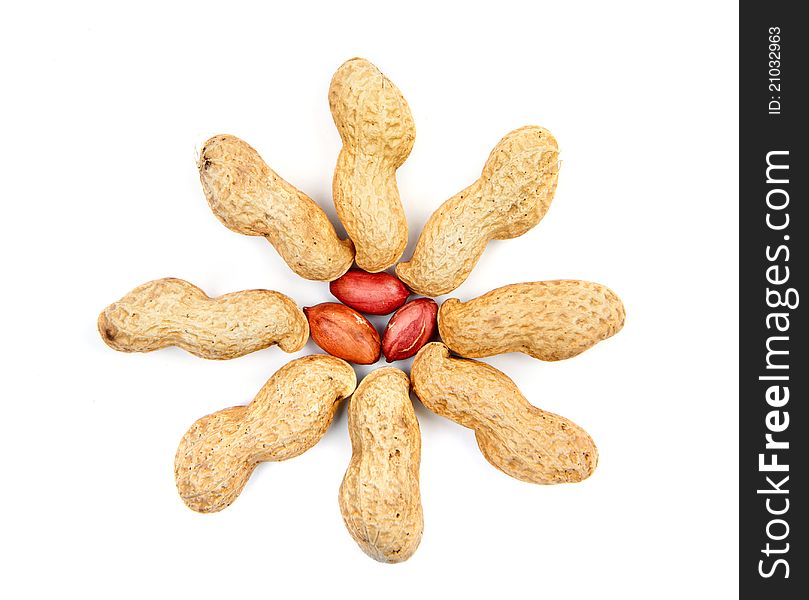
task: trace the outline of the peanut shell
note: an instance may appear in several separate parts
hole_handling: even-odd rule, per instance
[[[433,342],[423,347],[416,356],[411,371],[413,389],[423,404],[432,411],[475,431],[479,448],[486,459],[494,466],[508,475],[527,482],[542,484],[578,482],[590,476],[597,465],[598,453],[593,440],[583,429],[568,419],[540,409],[530,404],[510,378],[490,365],[469,359],[450,358],[448,348],[441,343]]]
[[[179,494],[188,507],[199,512],[216,512],[230,505],[239,495],[256,466],[261,462],[286,460],[301,454],[313,446],[322,438],[332,421],[339,402],[350,395],[356,387],[356,378],[353,368],[341,359],[324,355],[311,355],[290,362],[275,373],[262,388],[250,404],[225,409],[197,420],[182,438],[175,457],[175,478]]]
[[[364,378],[349,402],[348,422],[353,454],[339,491],[339,504],[346,527],[364,552],[378,561],[392,563],[407,560],[416,550],[422,537],[423,517],[419,485],[419,474],[421,439],[419,426],[409,395],[409,379],[405,373],[395,368],[387,367],[375,370]]]
[[[219,220],[231,230],[245,235],[266,237],[293,271],[305,279],[327,281],[335,280],[349,269],[354,258],[354,249],[350,240],[340,240],[326,214],[312,199],[276,174],[250,145],[232,135],[217,135],[208,140],[201,151],[198,163],[201,183],[210,207]]]
[[[556,141],[547,129],[536,126],[527,126],[508,133],[493,149],[478,180],[442,204],[433,214],[424,226],[411,259],[396,266],[396,274],[415,293],[433,297],[451,292],[466,280],[491,239],[507,239],[520,236],[538,224],[548,210],[556,188],[558,169],[558,150]]]
[[[170,346],[177,346],[199,357],[210,359],[232,359],[276,344],[286,352],[295,352],[303,348],[309,336],[308,322],[303,313],[289,297],[277,292],[266,290],[250,290],[232,293],[211,299],[201,289],[186,281],[173,278],[166,278],[145,283],[105,309],[98,318],[98,330],[105,343],[114,349],[125,352],[148,352]]]
[[[342,140],[343,146],[339,154],[333,181],[333,197],[338,216],[356,248],[356,264],[367,272],[379,272],[395,264],[404,252],[408,238],[407,224],[396,181],[396,171],[410,154],[415,140],[415,127],[408,104],[397,87],[372,64],[363,58],[354,58],[344,63],[333,76],[329,90],[329,101],[334,121]]]
[[[617,333],[623,326],[625,318],[624,307],[619,297],[607,287],[597,283],[574,280],[558,280],[515,284],[503,286],[467,302],[449,299],[441,305],[438,317],[439,332],[444,343],[454,352],[465,357],[485,357],[508,352],[522,352],[540,360],[555,361],[573,357]]]

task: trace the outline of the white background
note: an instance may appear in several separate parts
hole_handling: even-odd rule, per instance
[[[2,597],[165,597],[198,598],[403,597],[730,598],[737,594],[737,4],[680,1],[672,10],[650,2],[367,3],[342,1],[316,6],[196,2],[184,7],[158,3],[55,3],[3,9],[0,24],[3,294],[0,562]],[[320,444],[293,461],[261,465],[238,500],[222,513],[201,516],[185,508],[173,484],[173,459],[178,440],[195,419],[222,407],[247,403],[270,375],[291,358],[318,351],[312,343],[293,357],[273,348],[227,362],[204,361],[173,348],[143,355],[116,353],[102,343],[94,327],[99,311],[138,284],[162,276],[184,277],[213,295],[248,288],[278,289],[306,306],[330,299],[326,284],[298,280],[265,240],[235,235],[213,218],[198,184],[194,153],[211,134],[230,132],[250,141],[278,173],[316,199],[332,217],[331,176],[340,144],[325,98],[332,73],[344,60],[357,55],[370,59],[398,85],[410,103],[418,131],[415,149],[397,175],[414,241],[427,217],[441,202],[476,179],[491,148],[507,131],[532,122],[549,128],[559,140],[563,162],[557,195],[544,221],[519,239],[492,243],[466,283],[451,294],[465,300],[505,283],[575,277],[608,284],[627,306],[627,327],[618,335],[568,362],[544,363],[517,354],[487,360],[511,376],[534,404],[575,420],[592,434],[600,449],[599,469],[584,483],[543,488],[511,479],[490,466],[477,449],[473,433],[416,406],[423,437],[421,480],[426,525],[422,544],[410,561],[394,566],[375,563],[360,551],[342,524],[336,496],[350,453],[344,409]]]

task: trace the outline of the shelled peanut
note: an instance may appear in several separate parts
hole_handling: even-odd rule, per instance
[[[387,362],[407,359],[415,355],[434,335],[436,328],[436,316],[439,308],[434,300],[427,298],[420,298],[407,303],[396,311],[387,324],[382,339],[382,350]]]
[[[396,310],[387,323],[381,342],[381,349],[388,362],[407,359],[415,355],[418,350],[434,336],[438,307],[434,300],[422,297],[406,303],[410,292],[396,277],[387,273],[368,273],[359,269],[353,269],[329,284],[333,295],[347,304],[325,303],[304,310],[309,321],[312,338],[323,349],[333,355],[358,364],[370,364],[378,360],[380,347],[379,335],[373,326],[359,311],[374,315],[384,315]]]
[[[330,292],[340,301],[350,307],[363,313],[375,315],[386,315],[401,307],[406,301],[410,292],[398,278],[386,272],[371,273],[358,269],[352,269],[329,284]]]
[[[356,311],[342,304],[327,302],[303,309],[309,322],[312,338],[318,346],[330,354],[356,364],[372,364],[378,360],[380,352],[380,341],[379,334],[371,323],[363,316]]]

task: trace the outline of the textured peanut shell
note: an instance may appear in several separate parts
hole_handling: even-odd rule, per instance
[[[465,357],[485,357],[508,352],[522,352],[541,360],[554,361],[573,357],[615,334],[623,327],[625,316],[623,304],[616,294],[602,284],[575,280],[560,280],[516,284],[504,286],[467,302],[449,299],[441,305],[438,316],[439,332],[444,343],[454,352]]]
[[[547,212],[555,191],[558,172],[558,150],[556,141],[549,131],[537,126],[527,126],[508,133],[493,149],[478,180],[442,204],[428,220],[419,238],[412,259],[396,266],[396,274],[415,293],[433,297],[451,292],[464,282],[474,267],[490,239],[508,239],[520,236],[538,224]]]
[[[250,290],[232,293],[211,299],[201,289],[186,281],[173,278],[166,278],[149,282],[138,287],[105,309],[98,318],[98,330],[105,343],[117,350],[127,352],[148,352],[170,346],[177,346],[199,357],[210,359],[232,359],[276,344],[285,352],[295,352],[303,348],[309,336],[309,327],[305,315],[289,297],[277,292],[266,290]]]
[[[334,74],[329,91],[329,101],[333,117],[343,143],[338,159],[333,181],[333,197],[337,213],[356,249],[356,263],[361,269],[371,272],[379,272],[395,264],[400,258],[407,244],[408,234],[407,224],[396,181],[396,169],[401,166],[411,152],[415,139],[415,128],[409,107],[398,88],[367,60],[355,58],[343,64]]]
[[[598,453],[594,442],[582,428],[565,418],[542,410],[530,404],[510,378],[500,371],[484,363],[468,359],[450,358],[448,348],[442,344],[434,342],[427,345],[417,354],[410,372],[415,393],[426,407],[436,413],[475,431],[479,447],[485,458],[494,466],[510,476],[530,483],[547,484],[578,482],[591,475],[597,464]]]
[[[353,246],[350,240],[340,240],[326,214],[313,200],[276,174],[250,145],[232,135],[217,135],[208,140],[201,151],[198,163],[201,183],[207,200],[212,210],[222,223],[232,230],[246,235],[266,237],[293,271],[305,279],[327,281],[336,279],[348,270],[354,258]]]
[[[333,419],[339,401],[349,396],[355,389],[356,377],[353,369],[344,360],[324,355],[311,355],[290,362],[275,373],[262,388],[250,404],[225,409],[197,420],[182,438],[175,457],[175,478],[179,494],[188,507],[196,511],[206,513],[219,511],[230,505],[238,496],[258,463],[268,461],[282,461],[298,456],[316,444],[325,433]]]
[[[420,447],[420,430],[409,395],[409,379],[405,373],[395,368],[387,367],[373,371],[363,379],[349,402],[348,421],[353,453],[339,492],[339,504],[344,521],[349,532],[365,553],[380,562],[394,563],[406,560],[416,551],[422,536],[423,516],[419,486]]]

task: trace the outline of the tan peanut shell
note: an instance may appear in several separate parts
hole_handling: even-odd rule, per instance
[[[207,200],[212,210],[222,223],[232,230],[246,235],[266,237],[293,271],[305,279],[327,281],[336,279],[348,270],[354,258],[353,246],[350,240],[340,240],[326,214],[312,199],[276,174],[250,145],[232,135],[217,135],[208,140],[201,151],[198,163],[201,183]]]
[[[175,478],[179,494],[188,507],[196,511],[206,513],[219,511],[230,505],[238,496],[258,463],[268,461],[282,461],[298,456],[313,446],[322,438],[332,421],[339,402],[354,391],[357,382],[354,370],[343,360],[325,355],[311,355],[290,362],[275,373],[262,388],[250,404],[225,409],[197,420],[182,438],[175,457]]]
[[[98,318],[98,330],[104,342],[114,349],[126,352],[148,352],[170,346],[177,346],[199,357],[210,359],[232,359],[276,344],[285,352],[295,352],[303,348],[309,336],[309,327],[305,315],[289,297],[277,292],[266,290],[250,290],[232,293],[211,299],[201,289],[186,281],[173,278],[166,278],[149,282],[138,287],[105,309]]]
[[[444,343],[454,352],[465,357],[485,357],[508,352],[522,352],[540,360],[553,361],[565,359],[575,356],[617,333],[623,326],[625,318],[624,307],[619,297],[607,287],[597,283],[574,280],[559,280],[506,285],[467,302],[461,302],[454,298],[446,300],[440,307],[438,318],[439,332]]]
[[[396,181],[396,172],[411,152],[415,139],[415,128],[409,107],[398,88],[367,60],[355,58],[344,63],[333,76],[329,90],[329,101],[333,118],[343,143],[338,159],[333,181],[333,197],[337,213],[356,249],[356,264],[367,272],[379,272],[395,264],[404,252],[408,238],[407,224]]]
[[[387,367],[375,370],[363,379],[349,402],[348,421],[353,453],[339,492],[339,502],[342,515],[349,532],[365,553],[380,562],[394,563],[406,560],[416,551],[422,536],[423,518],[419,484],[420,446],[420,430],[409,395],[409,379],[405,373],[395,368]]]
[[[490,239],[508,239],[520,236],[538,224],[548,210],[556,188],[558,169],[558,150],[556,141],[547,129],[536,126],[527,126],[508,133],[493,149],[478,180],[442,204],[428,220],[419,238],[412,259],[396,266],[396,274],[414,292],[427,296],[437,296],[451,292],[464,282],[474,267]]]
[[[425,346],[416,356],[411,371],[413,389],[423,404],[432,411],[475,431],[479,447],[485,458],[494,466],[510,476],[530,483],[547,484],[578,482],[591,475],[597,464],[598,453],[594,442],[584,430],[566,418],[542,410],[530,404],[510,378],[490,365],[469,359],[450,358],[448,348],[441,343],[434,342]]]

